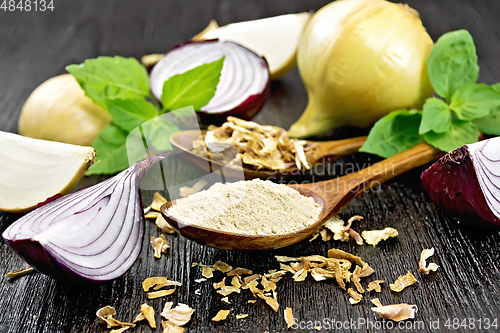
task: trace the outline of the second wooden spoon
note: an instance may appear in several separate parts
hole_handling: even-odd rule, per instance
[[[193,146],[193,142],[199,138],[201,132],[201,136],[207,131],[191,130],[175,132],[170,138],[171,143],[177,153],[181,153],[181,157],[187,161],[203,169],[209,173],[224,167],[224,177],[241,180],[243,174],[245,179],[279,177],[283,177],[295,175],[300,171],[296,167],[288,168],[284,170],[255,170],[247,168],[240,169],[229,165],[224,165],[216,161],[192,153]],[[350,154],[356,152],[366,140],[366,136],[347,139],[330,141],[307,141],[312,144],[317,144],[317,152],[315,157],[316,161],[313,164],[321,160],[325,161],[333,158]]]

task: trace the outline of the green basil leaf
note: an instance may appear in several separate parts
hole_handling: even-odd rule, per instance
[[[495,91],[500,92],[500,83],[497,83],[491,86]]]
[[[458,89],[452,96],[450,105],[450,109],[454,111],[459,119],[468,121],[486,116],[500,107],[500,93],[491,87],[484,84],[468,84]]]
[[[431,83],[436,93],[442,97],[449,101],[453,93],[459,88],[469,83],[476,83],[479,75],[479,67],[477,61],[476,49],[472,37],[468,31],[464,30],[459,30],[453,32],[445,33],[438,39],[433,48],[428,59],[428,72]]]
[[[422,116],[422,120],[420,124],[419,130],[419,134],[424,134],[430,131],[433,131],[437,133],[442,133],[448,130],[451,126],[452,121],[452,117],[451,112],[447,104],[442,100],[436,97],[432,97],[427,99],[423,107]]]
[[[203,106],[207,105],[214,95],[219,81],[225,56],[215,61],[199,66],[184,73],[175,75],[169,78],[163,85],[162,100],[163,108],[168,111],[175,110],[184,107],[192,105],[195,110],[200,110]]]
[[[145,122],[158,116],[160,114],[153,105],[144,99],[136,99],[130,100],[117,99],[105,101],[110,114],[113,118],[113,122],[120,127],[130,133],[135,128]]]
[[[127,156],[126,140],[128,133],[112,123],[102,131],[100,133],[97,139],[93,142],[93,146],[96,150],[97,154],[97,162],[88,169],[87,175],[98,174],[113,174],[123,170],[129,167],[129,162]]]
[[[124,58],[119,56],[111,57],[106,57],[102,56],[95,59],[88,59],[83,63],[79,65],[69,65],[65,69],[74,76],[88,97],[92,99],[94,103],[107,109],[106,100],[119,99],[133,99],[142,98],[149,95],[149,78],[146,69],[134,58]]]
[[[419,127],[422,115],[417,110],[398,110],[390,113],[376,122],[369,134],[367,140],[360,149],[359,151],[378,155],[385,158],[392,156],[414,146],[423,141],[422,137],[419,134]]]
[[[443,151],[448,152],[453,150],[463,145],[473,143],[477,141],[479,137],[479,132],[476,126],[470,122],[464,121],[453,117],[452,125],[448,131],[444,133],[427,132],[424,136],[424,140],[431,145]]]
[[[479,130],[480,131],[486,134],[493,135],[500,135],[500,110],[496,110],[496,111],[485,117],[473,120],[474,125],[476,125]]]

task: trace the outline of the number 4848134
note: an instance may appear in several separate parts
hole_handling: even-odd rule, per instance
[[[13,12],[14,11],[38,11],[43,12],[48,10],[53,11],[54,9],[54,5],[53,0],[3,0],[0,6],[0,10]]]

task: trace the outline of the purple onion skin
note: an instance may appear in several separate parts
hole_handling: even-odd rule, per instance
[[[117,278],[128,271],[139,256],[144,236],[144,230],[145,220],[143,212],[143,204],[139,186],[137,186],[135,192],[135,196],[134,200],[140,204],[131,209],[136,209],[132,223],[138,223],[139,228],[136,247],[132,253],[136,253],[136,257],[124,263],[128,267],[120,274],[111,278],[100,280],[91,279],[80,275],[71,270],[67,265],[56,258],[37,241],[32,239],[12,239],[5,237],[5,232],[3,237],[11,249],[28,263],[32,267],[39,272],[55,279],[82,285],[109,281]],[[158,160],[158,156],[154,156],[136,164],[135,176],[138,182],[142,179],[152,165]],[[36,214],[39,209],[50,209],[57,204],[63,199],[72,196],[77,195],[82,191],[90,187],[86,187],[74,192],[51,201],[27,214]],[[100,186],[98,184],[93,186]]]
[[[265,89],[262,94],[249,96],[245,101],[236,108],[232,110],[220,113],[208,113],[201,111],[197,112],[200,117],[201,122],[204,124],[209,124],[220,125],[227,121],[227,116],[234,116],[246,120],[250,120],[256,116],[263,107],[267,99],[270,94],[270,89],[271,85],[269,81]]]
[[[427,169],[421,175],[421,180],[426,190],[431,198],[436,204],[441,206],[450,211],[464,215],[468,215],[478,217],[484,221],[463,221],[469,224],[486,226],[486,222],[497,226],[500,225],[500,221],[490,210],[479,184],[476,172],[470,155],[467,146],[463,146],[445,155]]]
[[[218,113],[210,113],[200,110],[196,110],[200,117],[201,122],[204,124],[209,124],[220,125],[225,122],[228,116],[234,116],[246,120],[251,120],[258,114],[265,104],[266,101],[270,94],[271,88],[271,84],[270,73],[267,84],[267,85],[261,94],[251,95],[240,105],[230,110]],[[218,39],[208,39],[210,40],[196,41],[189,41],[176,45],[166,53],[186,45],[196,43],[202,43],[218,41]],[[268,71],[269,73],[269,68],[267,60],[263,57],[256,55],[264,60],[267,66]],[[155,96],[160,104],[161,106],[161,96]]]
[[[92,284],[104,281],[96,281],[89,279],[87,279],[77,274],[70,270],[63,264],[62,264],[42,247],[38,242],[31,240],[19,240],[13,241],[7,240],[8,245],[15,253],[26,261],[26,263],[39,272],[57,280],[64,281],[81,285]],[[140,222],[144,225],[144,220]],[[142,230],[141,235],[145,232]]]

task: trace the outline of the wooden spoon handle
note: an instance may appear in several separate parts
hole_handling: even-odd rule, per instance
[[[421,143],[405,151],[379,162],[359,171],[334,179],[318,183],[318,188],[322,188],[323,192],[323,196],[328,207],[332,209],[329,215],[338,213],[343,207],[353,199],[362,193],[382,183],[416,167],[418,167],[430,162],[444,155],[445,153],[432,147],[425,143]]]
[[[363,144],[366,140],[368,136],[363,136],[352,138],[339,140],[327,141],[311,141],[309,143],[318,144],[317,152],[315,157],[318,160],[325,157],[334,156],[342,156],[350,154],[358,151],[358,150]]]

